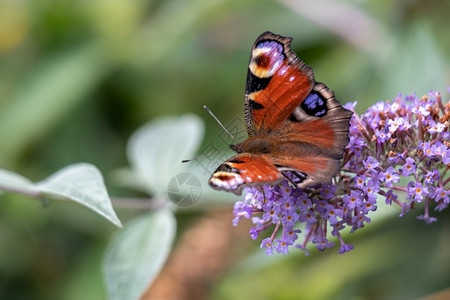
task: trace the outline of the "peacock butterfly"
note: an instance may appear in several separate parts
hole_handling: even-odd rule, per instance
[[[275,184],[287,178],[300,188],[318,184],[329,183],[338,170],[344,149],[348,142],[349,122],[352,112],[342,107],[335,98],[333,92],[322,83],[316,82],[312,68],[306,65],[290,48],[291,38],[265,32],[256,39],[251,52],[245,91],[244,113],[248,139],[241,143],[229,147],[238,153],[221,164],[211,176],[209,183],[214,189],[230,191],[240,195],[244,186],[254,185]]]

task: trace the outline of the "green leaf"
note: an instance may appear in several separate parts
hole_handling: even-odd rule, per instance
[[[143,126],[135,132],[128,142],[127,151],[128,157],[133,170],[140,181],[145,182],[145,189],[151,194],[155,196],[161,196],[166,195],[167,187],[170,180],[176,175],[186,170],[188,166],[181,163],[182,160],[190,158],[194,155],[202,139],[204,131],[204,126],[199,118],[192,114],[188,114],[180,117],[167,117],[154,120]]]
[[[0,190],[26,195],[37,198],[44,197],[55,200],[71,200],[87,207],[104,217],[117,226],[122,227],[121,223],[114,211],[100,172],[95,166],[85,163],[80,163],[65,167],[44,180],[36,184],[24,177],[11,171],[0,169]]]
[[[4,169],[0,169],[0,190],[3,190],[11,192],[19,192],[23,194],[34,195],[38,195],[39,191],[36,187],[33,182],[22,176],[18,174]]]
[[[137,299],[153,281],[159,273],[169,254],[176,230],[176,221],[172,212],[168,210],[159,210],[135,219],[131,222],[126,224],[124,228],[115,234],[111,240],[106,252],[103,268],[109,299],[118,299],[122,300]]]
[[[114,211],[100,172],[95,166],[85,163],[80,163],[65,167],[44,180],[36,184],[41,194],[51,199],[62,200],[71,200],[76,202],[89,208],[105,218],[117,226],[122,227],[121,222]]]

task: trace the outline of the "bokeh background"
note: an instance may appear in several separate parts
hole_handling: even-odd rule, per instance
[[[450,2],[446,0],[353,0],[281,0],[277,1],[199,0],[81,0],[77,1],[51,0],[40,1],[0,0],[0,167],[17,172],[37,182],[66,165],[82,161],[96,165],[104,173],[109,193],[115,196],[141,196],[120,188],[109,175],[128,164],[125,152],[127,139],[139,126],[156,117],[190,112],[199,115],[206,123],[205,144],[217,135],[217,124],[201,108],[206,103],[224,123],[242,115],[245,81],[250,50],[255,38],[266,30],[293,37],[292,48],[307,64],[313,67],[317,80],[326,82],[341,102],[358,101],[357,112],[361,113],[373,103],[396,97],[398,93],[421,95],[431,90],[442,91],[444,100],[449,98],[445,87],[450,86]],[[370,225],[359,233],[349,237],[356,249],[342,256],[334,249],[306,257],[301,253],[284,256],[265,257],[256,242],[216,276],[206,291],[209,299],[227,299],[411,299],[426,296],[450,286],[450,220],[448,211],[438,214],[438,223],[428,226],[415,219],[419,209],[400,219],[395,216]],[[84,208],[69,204],[50,205],[22,196],[7,194],[0,196],[0,299],[104,299],[105,295],[100,266],[105,245],[114,229],[111,224]],[[179,216],[179,235],[204,212],[184,210]],[[125,221],[140,211],[118,209],[119,216]]]

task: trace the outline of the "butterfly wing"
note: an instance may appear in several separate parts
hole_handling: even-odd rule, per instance
[[[250,59],[248,71],[245,95],[245,117],[247,129],[249,135],[257,135],[262,134],[270,130],[272,131],[277,129],[284,119],[288,117],[299,103],[307,97],[314,85],[314,77],[312,69],[296,56],[290,47],[291,38],[279,36],[269,32],[265,32],[258,37],[253,46]]]
[[[265,183],[275,183],[284,179],[284,177],[280,171],[269,160],[262,156],[243,153],[232,157],[219,166],[210,178],[209,183],[212,187],[218,190],[222,190],[231,191],[238,195],[241,194],[242,187],[249,185],[261,185]]]

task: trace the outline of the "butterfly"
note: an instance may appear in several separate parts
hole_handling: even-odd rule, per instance
[[[259,36],[252,47],[246,82],[244,112],[248,139],[243,142],[229,146],[237,153],[218,167],[209,179],[209,183],[214,189],[229,191],[239,195],[245,186],[255,186],[267,184],[275,184],[287,179],[300,188],[314,185],[330,183],[332,178],[338,171],[345,147],[348,143],[349,121],[353,113],[341,106],[330,89],[324,83],[316,82],[312,68],[308,66],[291,50],[290,43],[293,38],[280,36],[267,31]]]

